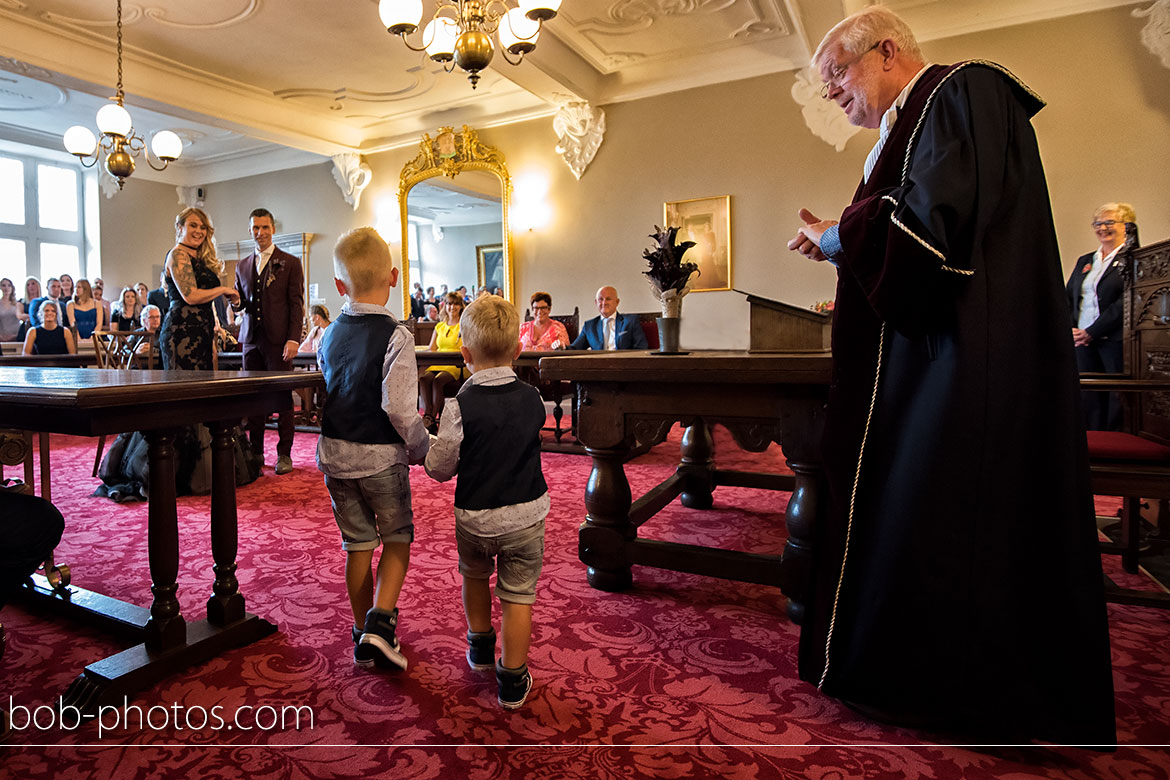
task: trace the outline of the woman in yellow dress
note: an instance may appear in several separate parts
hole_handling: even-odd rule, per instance
[[[424,421],[428,429],[433,433],[437,432],[438,420],[442,412],[445,399],[444,392],[447,385],[461,382],[465,375],[465,370],[458,366],[432,366],[422,373],[419,379],[420,395],[424,409]],[[459,351],[462,345],[460,334],[460,320],[464,305],[463,299],[455,293],[448,293],[443,300],[444,305],[443,320],[436,324],[428,349],[432,351]]]

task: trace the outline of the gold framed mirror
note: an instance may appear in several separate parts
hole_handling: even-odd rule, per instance
[[[414,281],[437,290],[445,283],[452,292],[460,286],[499,287],[506,300],[514,301],[513,257],[509,213],[512,185],[502,152],[479,141],[476,131],[463,124],[461,131],[442,126],[433,140],[429,134],[423,135],[418,156],[405,165],[400,176],[399,200],[402,237],[402,289],[404,318],[409,318]]]

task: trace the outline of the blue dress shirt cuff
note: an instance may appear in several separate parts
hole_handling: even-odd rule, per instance
[[[838,265],[838,260],[845,254],[839,236],[839,228],[836,224],[828,228],[822,235],[820,249],[834,266]]]

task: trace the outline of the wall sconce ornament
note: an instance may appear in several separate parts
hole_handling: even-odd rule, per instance
[[[369,165],[361,161],[360,155],[355,153],[340,153],[332,156],[333,166],[333,176],[342,193],[345,200],[356,212],[363,190],[371,184],[373,173]]]
[[[579,180],[597,152],[603,140],[606,127],[605,113],[602,109],[590,106],[589,102],[571,102],[561,107],[554,117],[553,128],[558,140],[555,150],[563,159],[575,176]]]
[[[843,150],[848,140],[862,129],[851,124],[843,112],[833,103],[822,98],[820,79],[811,66],[796,72],[794,83],[791,89],[791,95],[795,102],[801,106],[801,112],[806,124],[813,134],[835,148],[839,152]]]
[[[176,191],[178,198],[178,203],[185,208],[201,208],[205,205],[204,196],[204,188],[197,186],[176,186]]]
[[[1164,67],[1170,68],[1170,0],[1156,0],[1148,8],[1131,10],[1131,14],[1136,18],[1149,17],[1148,21],[1141,31],[1140,38],[1143,44],[1151,53],[1158,57]]]

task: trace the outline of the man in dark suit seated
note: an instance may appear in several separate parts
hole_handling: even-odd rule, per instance
[[[160,286],[148,292],[147,305],[153,305],[159,308],[160,312],[166,312],[169,308],[169,302],[166,290],[166,273],[165,270],[159,275]]]
[[[641,350],[650,349],[638,317],[623,315],[617,312],[619,301],[615,287],[605,286],[597,290],[596,301],[600,315],[585,322],[576,340],[570,345],[570,349],[580,350],[584,349],[601,350],[624,349]]]

